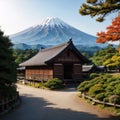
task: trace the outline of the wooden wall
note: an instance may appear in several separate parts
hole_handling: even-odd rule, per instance
[[[47,81],[48,79],[52,79],[53,77],[53,70],[51,69],[45,68],[47,69],[43,68],[38,68],[40,69],[36,68],[32,67],[34,68],[27,68],[25,72],[26,76],[26,79],[29,80],[42,81]]]
[[[66,63],[73,62],[80,62],[80,60],[76,55],[74,52],[75,51],[70,50],[66,50],[63,54],[59,56],[60,57],[55,60],[58,62],[68,62]]]
[[[73,76],[69,79],[70,78],[66,79],[63,77],[65,77],[65,73],[64,69],[65,71],[64,66],[65,68],[66,64],[54,64],[54,77],[56,77],[67,82],[67,81],[71,79],[71,81],[76,82],[76,81],[80,81],[82,78],[82,73],[83,75],[82,70],[82,64],[77,64],[69,65],[71,64],[67,65],[74,68],[71,68],[67,70],[72,70],[72,72],[67,72],[72,74],[69,76]]]
[[[58,78],[62,80],[63,80],[64,76],[64,73],[63,64],[54,64],[54,78]]]
[[[82,79],[82,65],[80,64],[74,64],[73,67],[73,80],[74,80],[78,81]]]
[[[68,49],[66,50],[56,58],[48,65],[44,66],[36,66],[26,67],[26,72],[25,70],[26,78],[27,80],[44,81],[46,81],[53,78],[58,78],[62,80],[65,80],[65,75],[66,75],[64,70],[66,70],[65,68],[67,64],[70,69],[67,69],[73,71],[71,72],[67,72],[70,73],[70,79],[74,82],[75,80],[78,81],[81,79],[82,79],[82,62],[81,60],[75,52],[71,49]]]

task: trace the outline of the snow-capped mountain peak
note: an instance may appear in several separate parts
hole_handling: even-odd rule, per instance
[[[50,46],[52,45],[56,45],[64,42],[69,40],[71,38],[73,39],[73,43],[76,45],[91,46],[102,46],[96,43],[96,37],[93,36],[83,32],[77,29],[66,23],[58,18],[54,17],[48,17],[42,21],[39,25],[33,26],[18,33],[10,36],[10,38],[13,44],[18,44],[23,43],[29,45],[37,45],[37,44]]]
[[[68,25],[63,21],[56,17],[48,17],[44,19],[43,19],[40,25],[43,26],[47,26],[54,27],[56,24],[56,26],[60,26],[60,27],[64,26],[68,27]]]

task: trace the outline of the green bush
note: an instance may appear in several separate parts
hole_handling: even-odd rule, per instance
[[[89,81],[85,81],[81,83],[77,88],[78,91],[83,92],[90,90],[88,89],[90,88],[86,86],[89,84]]]
[[[97,84],[93,86],[89,89],[89,91],[88,92],[90,96],[94,97],[98,94],[102,92],[104,92],[102,85],[103,86],[102,84]]]
[[[109,102],[112,103],[116,104],[120,104],[120,96],[118,95],[113,95],[109,97]]]
[[[106,97],[102,100],[105,102],[109,102],[109,99],[110,98]]]
[[[103,100],[105,97],[105,93],[100,93],[98,94],[94,97],[98,100],[103,101]]]
[[[114,79],[113,78],[114,82],[113,80],[109,85],[114,86],[120,83],[120,80]]]
[[[112,75],[110,74],[101,74],[103,77],[109,79],[107,78],[112,78]]]
[[[59,89],[64,87],[64,86],[61,80],[57,78],[53,78],[53,79],[47,81],[44,85],[46,87],[53,90],[54,89]]]
[[[120,104],[119,100],[120,94],[120,77],[113,76],[108,74],[98,74],[94,73],[96,74],[91,74],[91,78],[88,80],[81,83],[80,84],[78,87],[78,91],[84,92],[91,96],[92,97],[96,98],[96,99],[104,101],[109,102],[111,101],[112,103],[116,102],[114,103]],[[111,98],[111,96],[112,96],[116,95],[115,96],[117,95],[119,97]]]
[[[90,79],[92,79],[99,76],[99,74],[95,73],[91,73],[90,75]]]
[[[43,86],[43,84],[41,83],[35,83],[34,86],[35,88],[39,88]]]
[[[115,90],[113,92],[115,93],[113,94],[120,95],[120,83],[115,85]]]
[[[108,84],[108,86],[104,89],[108,92],[114,92],[112,91],[116,88],[115,87]]]
[[[106,91],[105,94],[106,97],[109,97],[114,94],[112,93],[114,92],[110,91],[112,92]]]

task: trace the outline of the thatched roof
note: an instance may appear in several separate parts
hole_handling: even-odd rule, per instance
[[[60,53],[70,46],[72,45],[73,48],[77,50],[77,54],[80,54],[78,55],[84,59],[84,62],[88,62],[88,60],[78,52],[78,51],[74,46],[71,40],[69,40],[69,41],[63,44],[58,45],[53,47],[40,50],[37,54],[30,59],[18,65],[21,66],[34,66],[47,65],[47,62],[50,61],[60,54]]]

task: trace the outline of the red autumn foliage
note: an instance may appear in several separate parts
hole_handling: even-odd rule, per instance
[[[120,16],[117,17],[113,20],[111,25],[106,28],[107,31],[105,32],[98,32],[97,35],[98,37],[96,41],[98,43],[104,43],[108,41],[116,41],[120,40]]]

